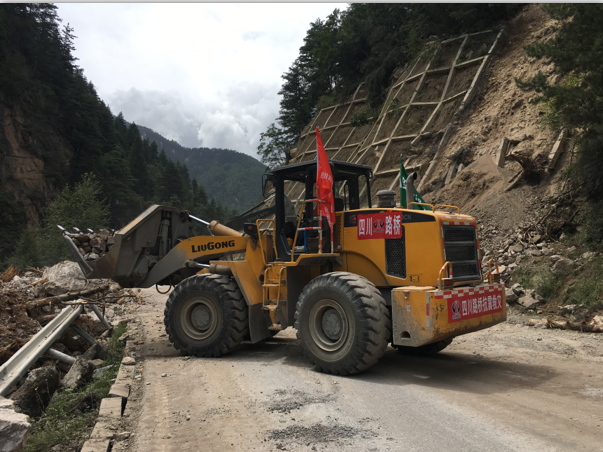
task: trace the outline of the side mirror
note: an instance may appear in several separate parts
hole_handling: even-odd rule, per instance
[[[267,198],[270,194],[271,191],[273,191],[275,178],[273,174],[269,173],[266,173],[262,175],[262,194],[263,198]]]

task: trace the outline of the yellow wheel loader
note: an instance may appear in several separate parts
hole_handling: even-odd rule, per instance
[[[213,221],[209,223],[172,207],[154,205],[125,227],[116,232],[112,249],[98,260],[86,262],[66,230],[64,236],[85,275],[90,278],[110,278],[125,287],[147,288],[157,284],[175,286],[166,303],[164,323],[170,340],[183,354],[217,357],[228,353],[246,339],[255,344],[290,326],[295,327],[305,355],[319,371],[342,375],[358,373],[375,364],[390,344],[403,353],[426,354],[441,351],[457,336],[492,326],[506,319],[505,291],[494,269],[483,276],[476,220],[448,206],[429,206],[430,211],[396,208],[392,196],[381,196],[376,207],[371,204],[372,169],[368,166],[332,161],[335,222],[332,235],[326,219],[319,216],[316,188],[316,160],[281,167],[263,176],[264,194],[273,189],[274,217],[244,224],[243,233]],[[206,225],[212,235],[194,235],[194,221]]]

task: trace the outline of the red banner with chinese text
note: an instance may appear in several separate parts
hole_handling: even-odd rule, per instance
[[[328,158],[321,139],[318,126],[316,129],[317,151],[317,176],[316,185],[318,188],[318,198],[328,202],[324,203],[320,203],[319,210],[320,208],[321,215],[327,218],[332,233],[333,227],[335,223],[333,190],[333,178]]]
[[[358,215],[358,219],[357,236],[358,240],[373,239],[393,239],[402,237],[402,213],[394,212],[386,212],[380,213],[362,215]]]
[[[503,311],[503,300],[502,289],[491,289],[487,290],[464,293],[453,293],[449,295],[444,295],[443,298],[447,298],[448,312],[448,322],[452,323]],[[436,296],[435,298],[441,298]]]

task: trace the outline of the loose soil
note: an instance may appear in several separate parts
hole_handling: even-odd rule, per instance
[[[371,451],[424,450],[427,441],[429,448],[450,451],[603,451],[600,440],[603,417],[600,406],[603,395],[603,335],[583,334],[571,331],[534,329],[526,326],[529,316],[511,307],[507,322],[489,329],[457,338],[446,350],[432,357],[406,357],[389,348],[379,363],[360,375],[343,377],[316,373],[302,355],[294,330],[287,329],[268,341],[253,345],[244,343],[234,352],[218,359],[181,357],[168,342],[163,326],[162,315],[166,297],[148,291],[147,303],[137,311],[144,339],[136,349],[140,370],[132,382],[132,392],[125,413],[131,438],[114,444],[114,451],[146,452],[159,451],[316,451],[364,450]]]

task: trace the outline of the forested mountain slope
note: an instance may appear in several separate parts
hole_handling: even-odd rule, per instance
[[[73,55],[74,37],[72,28],[61,26],[54,4],[0,4],[0,266],[6,264],[17,247],[21,253],[30,253],[29,265],[46,265],[61,254],[48,253],[54,238],[61,239],[53,222],[60,221],[64,227],[122,227],[153,203],[172,205],[190,210],[203,217],[225,220],[233,214],[232,209],[226,209],[207,197],[202,185],[192,178],[185,164],[168,158],[155,143],[142,138],[135,124],[128,124],[121,114],[114,116],[106,104],[99,98],[91,81],[87,80]],[[53,202],[60,199],[63,211],[53,211]],[[91,212],[86,223],[86,210],[93,207],[98,213]]]
[[[189,171],[190,177],[196,179],[204,188],[209,199],[214,199],[219,204],[230,210],[242,211],[247,209],[259,200],[261,193],[261,175],[265,172],[266,166],[254,158],[240,152],[226,149],[204,148],[187,148],[172,140],[167,139],[151,129],[138,125],[139,129],[144,138],[151,142],[155,142],[159,148],[164,150],[169,159],[185,164]]]

